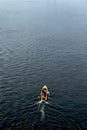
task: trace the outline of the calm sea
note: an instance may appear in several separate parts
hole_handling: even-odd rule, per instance
[[[87,0],[0,0],[0,130],[87,130]],[[45,84],[49,87],[50,95],[47,102],[40,104],[39,96],[41,89],[44,84]]]

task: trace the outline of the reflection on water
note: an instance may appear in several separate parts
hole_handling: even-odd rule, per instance
[[[87,18],[87,7],[86,9],[87,2],[84,0],[74,1],[76,0],[26,0],[4,0],[0,2],[0,129],[3,130],[52,130],[66,130],[87,129],[87,66]],[[51,94],[48,100],[48,103],[39,106],[38,102],[41,101],[38,99],[42,86],[45,84],[47,84]]]

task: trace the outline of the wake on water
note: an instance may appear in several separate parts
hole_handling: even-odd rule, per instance
[[[35,102],[37,103],[33,104],[38,106],[37,112],[38,110],[37,114],[38,112],[38,116],[36,116],[36,118],[32,124],[31,127],[32,130],[34,130],[34,127],[35,129],[38,125],[38,121],[39,119],[39,125],[41,121],[42,123],[46,120],[44,120],[46,115],[46,113],[45,113],[47,108],[46,108],[49,103],[50,102],[39,100],[41,101]],[[40,114],[40,115],[39,116],[39,114]],[[39,117],[40,118],[38,118],[38,117]]]
[[[38,102],[41,114],[40,122],[41,121],[43,121],[45,117],[45,105],[49,103],[46,101],[40,101]]]

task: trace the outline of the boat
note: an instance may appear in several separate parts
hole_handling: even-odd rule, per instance
[[[44,85],[41,90],[40,96],[40,100],[43,101],[47,101],[48,99],[48,87],[45,85]]]

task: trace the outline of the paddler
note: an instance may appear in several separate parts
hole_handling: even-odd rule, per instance
[[[40,95],[42,101],[43,100],[47,100],[48,96],[48,92],[49,94],[48,89],[48,88],[45,84],[42,88]]]

